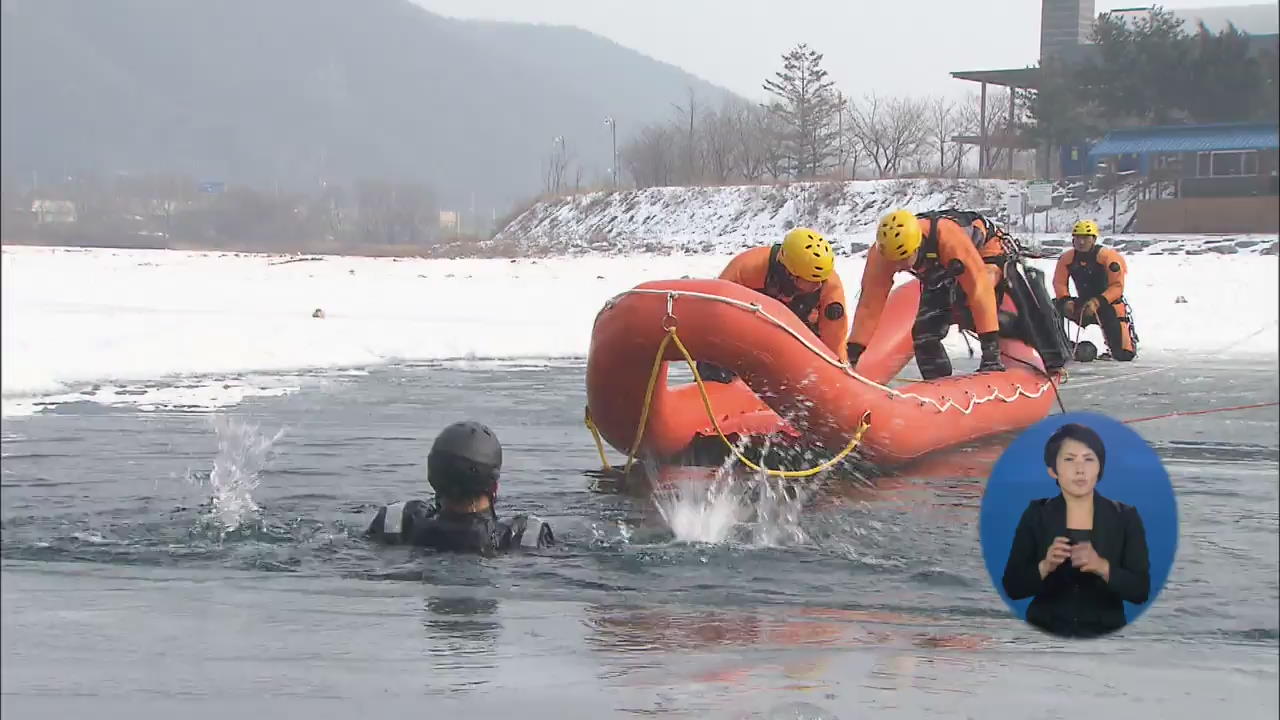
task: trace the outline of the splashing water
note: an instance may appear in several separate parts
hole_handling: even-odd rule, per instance
[[[736,460],[731,456],[710,478],[675,478],[673,482],[656,483],[652,499],[658,511],[678,542],[718,544],[733,539],[755,546],[769,547],[809,542],[800,524],[803,507],[811,491],[780,478],[773,478],[763,472],[746,474],[734,468]]]
[[[745,485],[736,482],[732,474],[722,467],[705,487],[695,480],[681,480],[654,490],[653,500],[658,511],[679,542],[719,543],[725,541],[733,530],[750,517],[750,504]]]
[[[271,448],[284,434],[283,428],[270,437],[260,434],[257,425],[219,415],[212,419],[218,439],[218,449],[209,478],[209,483],[212,490],[211,509],[208,516],[224,532],[233,532],[260,511],[252,497],[252,493],[259,485],[259,474],[265,465]]]

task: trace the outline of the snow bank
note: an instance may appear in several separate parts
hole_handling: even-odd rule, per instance
[[[492,239],[492,246],[552,254],[591,252],[689,252],[726,253],[773,240],[797,225],[809,225],[823,232],[843,254],[854,254],[871,243],[875,225],[884,213],[898,206],[920,211],[950,207],[981,210],[1004,223],[1007,194],[1026,190],[1020,181],[908,179],[717,187],[675,187],[616,192],[598,192],[538,203],[517,217]],[[1078,218],[1095,218],[1103,228],[1111,228],[1113,206],[1110,194],[1069,200],[1067,188],[1058,188],[1055,208],[1034,218],[1037,232],[1066,232]],[[1127,187],[1116,194],[1116,228],[1123,229],[1135,211],[1137,198]],[[1020,236],[1031,232],[1030,216],[1025,227],[1014,228]]]
[[[648,279],[718,275],[729,255],[574,257],[539,260],[436,260],[262,255],[141,250],[5,247],[3,257],[0,375],[6,399],[83,390],[91,401],[101,390],[84,390],[88,384],[137,382],[322,368],[359,367],[395,361],[458,358],[548,358],[585,356],[594,315],[609,297]],[[1275,356],[1277,344],[1277,258],[1258,254],[1265,245],[1256,242],[1231,254],[1174,255],[1131,253],[1129,296],[1143,343],[1141,361],[1154,364],[1183,358],[1186,353]],[[863,260],[845,257],[838,266],[848,285],[856,288]],[[244,397],[245,388],[221,379],[209,384]],[[1197,238],[1198,248],[1222,246],[1219,238]],[[140,394],[155,402],[155,385]],[[1053,260],[1035,262],[1051,274]],[[1083,336],[1101,342],[1095,327]],[[953,335],[951,346],[963,349],[964,343]],[[199,395],[187,382],[184,393]],[[1156,242],[1146,252],[1161,252]],[[318,307],[325,317],[311,317]]]

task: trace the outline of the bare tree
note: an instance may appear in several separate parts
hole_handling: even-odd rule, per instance
[[[853,131],[851,123],[847,120],[845,130],[845,164],[843,168],[847,168],[847,175],[841,175],[846,179],[857,179],[857,172],[865,155],[861,142]],[[846,112],[846,118],[850,117]]]
[[[930,144],[937,155],[938,162],[937,169],[939,174],[945,176],[959,158],[956,152],[948,152],[952,146],[951,138],[956,135],[961,125],[958,109],[954,100],[947,97],[939,96],[930,101],[928,113],[930,124]]]
[[[643,128],[637,137],[620,148],[620,160],[630,174],[636,186],[640,188],[670,185],[676,160],[676,149],[679,135],[668,126],[651,125]]]
[[[851,111],[852,132],[862,150],[874,165],[880,177],[896,175],[904,163],[917,156],[929,137],[925,103],[909,98],[882,98],[871,92],[861,103],[852,104]]]
[[[570,158],[563,136],[557,136],[553,143],[553,150],[543,164],[544,192],[558,196],[564,184],[565,174],[569,164]]]
[[[725,184],[738,172],[741,161],[741,147],[738,136],[740,122],[738,117],[742,112],[742,103],[727,99],[718,111],[709,111],[704,114],[702,123],[701,144],[705,170],[710,179],[718,184]]]
[[[763,150],[762,156],[764,169],[769,177],[776,181],[788,176],[792,169],[792,157],[787,153],[786,146],[788,129],[776,114],[763,108],[760,116],[759,135],[758,139]]]
[[[836,126],[836,172],[839,180],[845,180],[847,166],[851,152],[855,151],[856,143],[850,142],[850,137],[847,131],[846,117],[848,113],[848,98],[841,92],[837,90],[835,94]]]
[[[765,160],[767,149],[766,126],[768,112],[759,106],[747,104],[739,107],[733,116],[734,140],[736,147],[735,154],[738,159],[739,169],[744,181],[755,182],[761,179],[766,171]]]

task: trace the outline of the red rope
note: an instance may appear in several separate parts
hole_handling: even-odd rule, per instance
[[[1268,402],[1266,403],[1253,404],[1193,411],[1179,411],[1158,415],[1121,421],[1127,424],[1172,417],[1199,415],[1240,410],[1277,406],[1280,402]]]

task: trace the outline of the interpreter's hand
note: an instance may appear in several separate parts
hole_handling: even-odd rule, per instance
[[[1070,554],[1072,565],[1083,572],[1089,572],[1097,575],[1105,579],[1109,578],[1109,562],[1097,554],[1090,542],[1083,542],[1071,547]]]
[[[1060,536],[1055,538],[1047,550],[1044,558],[1039,564],[1039,571],[1042,579],[1050,574],[1068,558],[1073,554],[1068,538]]]
[[[1076,318],[1076,304],[1074,300],[1067,300],[1063,305],[1062,310],[1063,316],[1067,318]]]
[[[1098,308],[1099,302],[1097,298],[1093,298],[1086,302],[1083,309],[1082,316],[1087,317],[1095,315]]]

